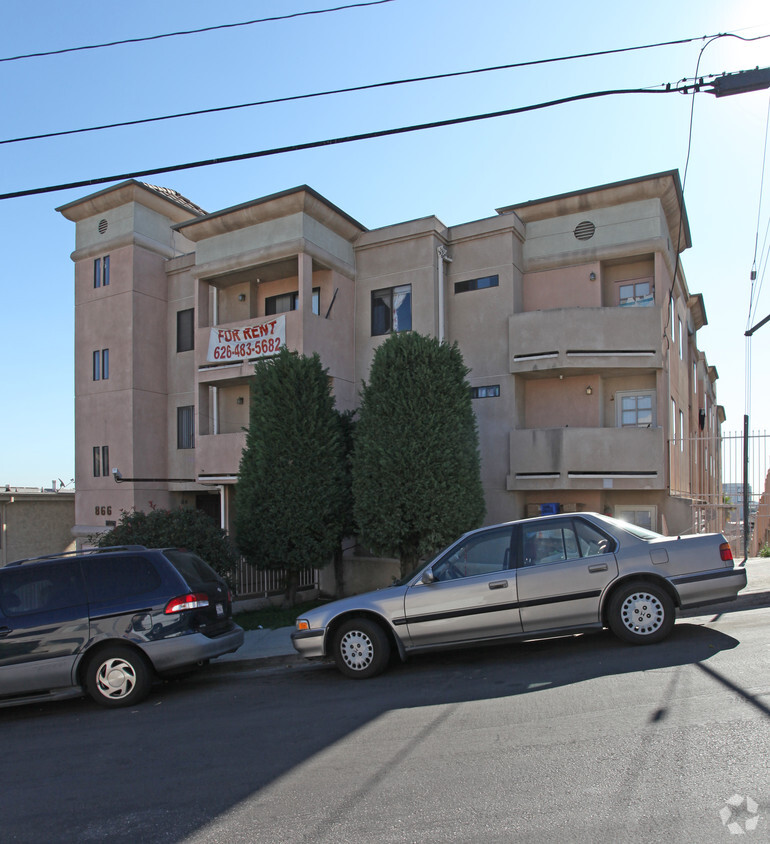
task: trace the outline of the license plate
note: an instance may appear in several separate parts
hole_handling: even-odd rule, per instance
[[[224,616],[224,608],[222,604],[216,604],[215,607],[217,616],[220,617],[220,616]]]

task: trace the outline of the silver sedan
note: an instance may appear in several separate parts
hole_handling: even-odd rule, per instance
[[[673,629],[677,609],[734,599],[747,582],[745,569],[735,567],[729,544],[721,533],[667,537],[596,513],[583,513],[542,517],[486,527],[464,535],[413,574],[387,588],[335,601],[302,615],[291,637],[296,651],[310,659],[332,657],[342,674],[356,678],[372,677],[384,670],[393,651],[404,661],[408,653],[446,647],[553,636],[608,627],[621,639],[635,644],[657,643]]]

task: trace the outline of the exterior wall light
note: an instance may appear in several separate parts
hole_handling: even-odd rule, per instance
[[[238,301],[240,302],[244,302],[246,299],[246,295],[244,294],[239,294],[238,297]]]
[[[589,276],[590,281],[595,281],[596,279],[596,274],[595,272],[591,272]]]
[[[585,389],[586,396],[587,395],[592,395],[593,391],[592,387],[591,386],[587,386]]]
[[[244,400],[243,397],[237,397],[236,402],[237,405],[242,405],[244,404]]]

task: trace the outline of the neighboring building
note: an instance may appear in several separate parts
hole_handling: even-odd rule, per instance
[[[75,521],[75,494],[72,490],[17,487],[7,485],[0,488],[0,565],[20,559],[65,551],[74,549],[73,528]]]
[[[390,331],[414,330],[458,343],[467,365],[478,419],[488,523],[553,508],[599,510],[670,532],[717,527],[721,509],[719,437],[724,414],[716,402],[716,373],[696,346],[696,331],[707,323],[702,296],[690,293],[675,254],[691,245],[678,174],[673,171],[498,209],[496,216],[448,228],[433,216],[369,231],[306,185],[209,214],[175,192],[130,180],[59,208],[77,227],[75,261],[77,537],[82,538],[113,523],[122,509],[186,504],[203,507],[229,525],[235,483],[247,425],[253,360],[283,342],[303,353],[319,352],[340,408],[354,408],[376,347]]]

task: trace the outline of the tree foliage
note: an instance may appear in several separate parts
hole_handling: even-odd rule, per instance
[[[143,545],[149,548],[164,548],[173,547],[184,548],[197,554],[227,579],[231,581],[236,559],[235,548],[223,530],[203,511],[186,507],[172,510],[156,508],[146,513],[140,510],[122,511],[118,524],[114,528],[98,537],[96,544],[100,547],[123,545]]]
[[[236,540],[240,551],[250,563],[260,568],[284,569],[288,571],[287,602],[294,603],[299,570],[308,567],[319,568],[330,562],[341,538],[343,526],[345,456],[340,419],[335,409],[329,381],[318,354],[306,358],[284,347],[275,358],[257,361],[251,391],[250,424],[240,465],[236,496]]]
[[[363,542],[379,554],[399,557],[404,576],[415,567],[420,558],[432,553],[466,531],[482,524],[485,508],[481,481],[477,426],[466,376],[468,372],[458,347],[414,332],[391,335],[375,352],[368,384],[364,384],[356,431],[353,467],[354,511]]]

